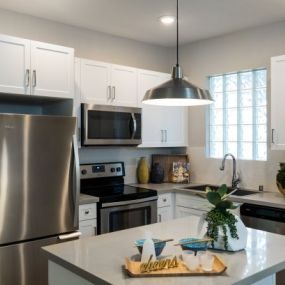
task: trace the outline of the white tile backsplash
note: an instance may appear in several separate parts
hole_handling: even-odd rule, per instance
[[[268,150],[268,161],[237,160],[237,169],[241,179],[241,186],[246,188],[258,190],[258,185],[264,185],[264,190],[274,191],[278,191],[276,185],[276,175],[279,168],[279,162],[285,162],[285,151],[272,151]],[[220,184],[225,183],[231,186],[232,172],[232,162],[230,159],[226,161],[225,171],[220,171],[219,169],[222,159],[214,159],[206,157],[204,147],[188,147],[188,154],[190,158],[191,178],[191,182]]]
[[[126,184],[133,183],[137,182],[136,176],[136,172],[137,166],[139,160],[142,156],[146,157],[148,161],[150,167],[151,161],[151,154],[181,154],[186,153],[186,148],[148,148],[126,147],[97,147],[85,148],[83,147],[79,149],[79,156],[81,164],[87,163],[106,162],[110,162],[123,161],[125,164],[125,172],[126,170],[125,182]]]

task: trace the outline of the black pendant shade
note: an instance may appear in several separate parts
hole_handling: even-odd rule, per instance
[[[166,106],[188,106],[201,105],[212,104],[213,100],[208,90],[202,89],[187,81],[183,77],[181,68],[178,63],[179,55],[179,49],[178,42],[179,44],[178,29],[178,0],[177,1],[177,19],[176,17],[177,25],[177,64],[173,68],[172,75],[172,79],[166,82],[147,91],[143,99],[143,104]]]

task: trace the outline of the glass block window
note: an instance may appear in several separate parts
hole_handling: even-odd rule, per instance
[[[258,70],[240,71],[242,72],[211,76],[209,78],[209,88],[215,102],[209,106],[207,120],[207,148],[208,156],[214,158],[222,158],[224,154],[231,153],[240,159],[251,160],[267,160],[267,89],[266,69],[256,69]]]

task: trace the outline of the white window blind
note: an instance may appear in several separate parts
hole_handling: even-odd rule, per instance
[[[267,90],[266,69],[257,69],[255,70],[243,71],[235,73],[211,76],[209,78],[209,88],[215,102],[209,106],[207,120],[207,152],[209,157],[217,158],[221,158],[228,152],[234,154],[238,159],[253,160],[267,160]]]

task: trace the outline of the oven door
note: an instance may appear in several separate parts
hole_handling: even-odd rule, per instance
[[[141,144],[141,108],[123,107],[88,104],[81,104],[82,118],[82,136],[84,145],[136,145]]]
[[[109,203],[102,204],[102,208],[100,210],[100,217],[99,230],[100,234],[131,228],[145,225],[157,222],[157,197],[147,198],[138,200]]]

